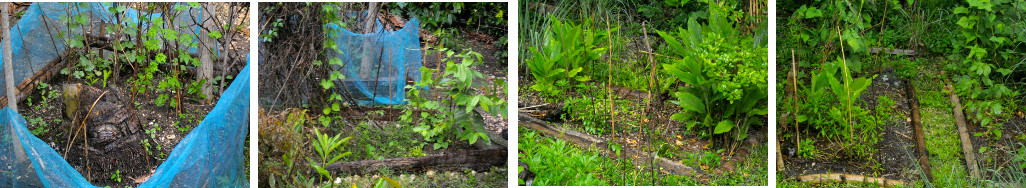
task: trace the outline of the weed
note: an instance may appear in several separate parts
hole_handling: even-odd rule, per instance
[[[326,166],[339,160],[351,154],[351,152],[343,152],[346,150],[342,147],[351,137],[339,139],[340,135],[337,135],[333,137],[320,133],[319,129],[315,129],[314,133],[315,139],[309,139],[315,141],[312,146],[319,155],[319,161],[316,161],[308,157],[306,158],[312,168],[326,180],[333,180],[332,176],[325,168]]]
[[[110,179],[120,183],[122,180],[120,173],[120,170],[116,170],[111,176]]]

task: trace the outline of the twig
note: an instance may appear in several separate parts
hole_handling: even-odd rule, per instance
[[[607,89],[606,87],[608,101],[610,110],[609,114],[611,119],[611,125],[613,140],[615,143],[616,138],[615,119],[613,101],[612,88],[611,90],[612,82],[612,72],[613,70],[611,61],[612,57],[607,57],[607,63],[609,74],[607,74],[608,79],[607,84]],[[612,54],[611,32],[609,29],[608,15],[606,16],[607,32],[608,37],[607,38],[608,43],[607,54]]]
[[[801,130],[798,127],[798,113],[797,90],[796,68],[797,69],[795,58],[794,51],[795,50],[791,49],[792,61],[792,75],[791,73],[792,81],[792,89],[793,87],[792,95],[795,120],[795,125],[794,123],[796,134],[796,143],[799,149],[801,147],[801,143],[800,134]],[[778,159],[781,159],[779,156]],[[782,164],[782,160],[780,161]]]

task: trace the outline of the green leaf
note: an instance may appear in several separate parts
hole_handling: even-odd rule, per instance
[[[714,130],[714,134],[719,134],[724,133],[729,131],[734,127],[734,123],[730,120],[721,120],[716,126]]]
[[[670,119],[675,120],[682,122],[687,122],[687,114],[685,113],[676,113],[672,115],[671,115]]]
[[[222,35],[220,32],[216,31],[210,31],[212,32],[208,33],[209,36],[214,39],[219,39],[223,36]]]
[[[686,111],[690,111],[700,113],[705,113],[706,111],[705,105],[703,101],[698,97],[693,94],[686,92],[678,92],[677,94],[681,101],[681,105],[684,109]]]
[[[953,11],[954,14],[964,14],[969,12],[968,8],[964,7],[960,7],[962,6],[955,8]]]
[[[806,10],[806,15],[805,13],[806,19],[814,18],[821,17],[823,16],[823,12],[816,7],[811,7]]]

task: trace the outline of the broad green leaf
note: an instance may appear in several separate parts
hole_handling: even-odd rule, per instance
[[[687,114],[685,113],[673,113],[675,114],[671,115],[670,119],[675,120],[682,122],[687,122],[688,118]]]
[[[734,125],[733,121],[729,120],[723,120],[718,123],[717,124],[714,130],[714,134],[721,134],[730,131],[734,126]]]
[[[684,109],[686,111],[690,111],[704,114],[706,112],[706,108],[704,102],[698,97],[693,94],[686,92],[679,92],[677,93],[681,101],[681,105]]]

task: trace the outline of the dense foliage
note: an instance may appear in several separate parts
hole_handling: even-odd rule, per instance
[[[689,20],[687,29],[680,29],[675,34],[657,31],[667,43],[670,57],[666,59],[667,64],[662,64],[663,70],[670,75],[671,83],[678,80],[689,85],[669,90],[677,100],[671,102],[681,106],[685,112],[673,114],[672,119],[687,123],[688,131],[697,126],[702,130],[699,134],[708,136],[725,133],[735,129],[735,138],[739,140],[746,138],[747,128],[753,124],[748,119],[754,115],[766,115],[767,61],[765,42],[757,40],[735,28],[735,23],[727,18],[736,13],[729,7],[710,3],[708,10],[709,14],[709,24],[700,24],[693,18]]]

